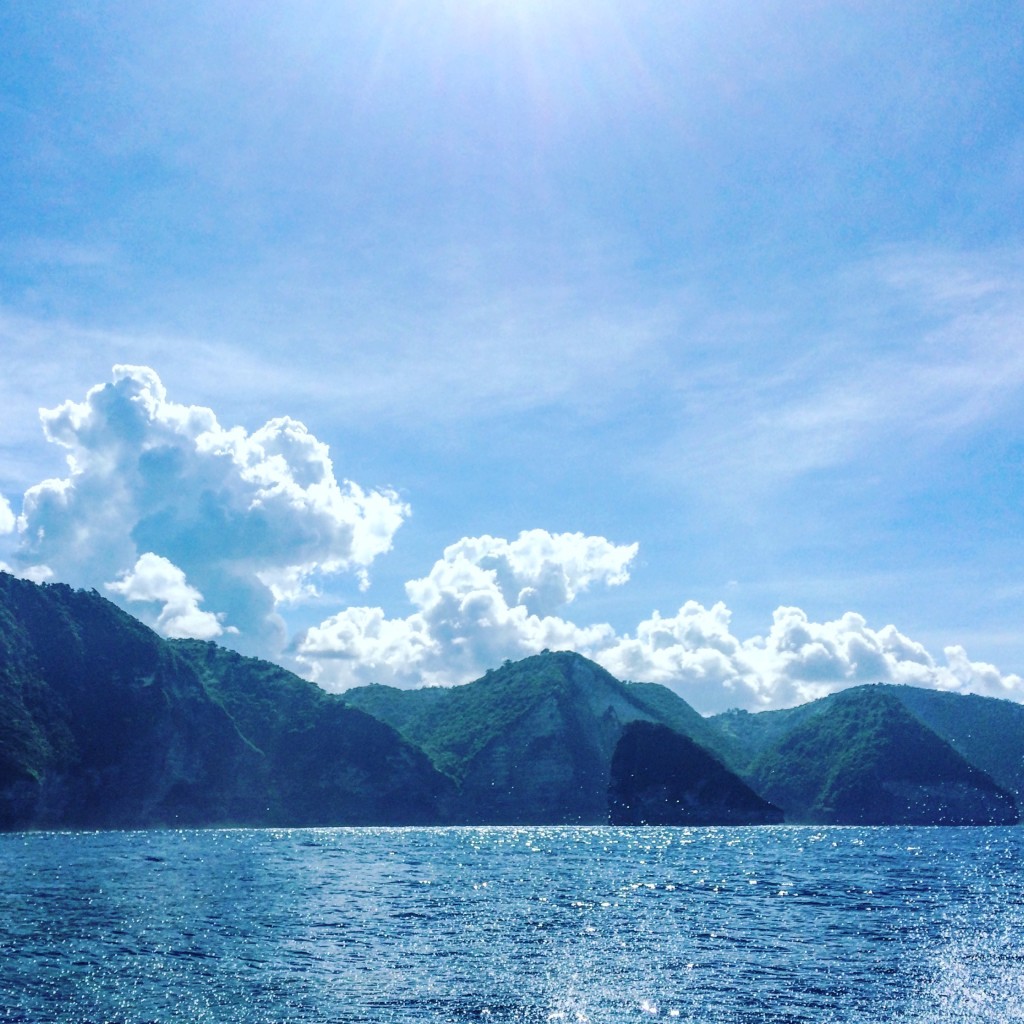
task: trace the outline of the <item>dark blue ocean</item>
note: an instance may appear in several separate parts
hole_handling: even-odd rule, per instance
[[[0,835],[0,1020],[32,1022],[416,1022],[513,1021],[618,1022],[664,1020],[695,1022],[1024,1022],[1024,829],[806,828],[562,828],[243,830]]]

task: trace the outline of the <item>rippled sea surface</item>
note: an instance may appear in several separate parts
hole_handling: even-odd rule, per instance
[[[68,834],[43,833],[0,835],[0,1020],[31,1022],[396,1022],[529,1021],[615,1022],[663,1019],[699,1022],[1024,1022],[1024,829],[566,828],[231,830]]]

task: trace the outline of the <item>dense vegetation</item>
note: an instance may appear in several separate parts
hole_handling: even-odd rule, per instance
[[[481,680],[468,686],[402,690],[381,686],[373,686],[347,691],[346,701],[387,721],[427,752],[438,767],[460,780],[464,779],[474,759],[512,728],[540,703],[559,700],[569,693],[569,679],[561,668],[571,656],[563,653],[545,657],[529,658],[488,672]]]
[[[246,816],[252,808],[236,780],[252,771],[256,758],[222,709],[211,700],[193,671],[155,634],[102,598],[58,585],[39,587],[0,573],[0,826],[116,826],[140,823],[187,823]]]
[[[849,689],[817,703],[793,718],[795,725],[768,745],[753,762],[748,774],[757,791],[786,809],[788,820],[845,824],[1003,824],[1017,822],[1015,801],[984,772],[968,763],[959,753],[910,713],[900,700],[879,686]]]
[[[569,652],[545,653],[494,669],[468,686],[407,691],[374,685],[333,696],[281,668],[204,642],[164,640],[102,597],[57,584],[39,586],[0,572],[0,827],[130,827],[219,824],[603,823],[752,823],[779,820],[821,823],[1004,823],[1018,820],[1015,799],[1024,785],[1024,707],[1004,701],[889,686],[858,687],[791,710],[754,714],[734,712],[705,719],[666,687],[619,681],[591,661]]]
[[[40,586],[0,573],[0,827],[120,827],[217,824],[301,824],[438,821],[444,815],[451,785],[422,754],[388,727],[283,670],[203,644],[167,642],[97,594],[81,592],[59,584]]]
[[[905,686],[887,686],[879,688],[890,692],[914,715],[961,754],[969,762],[989,774],[997,784],[1015,795],[1019,809],[1024,795],[1024,705],[1005,700],[935,691]]]
[[[170,643],[196,669],[210,696],[225,709],[238,730],[261,755],[269,807],[276,808],[274,819],[313,825],[348,824],[426,824],[446,820],[454,790],[450,780],[436,770],[422,751],[402,739],[391,727],[276,665],[242,656],[211,643],[183,639]]]
[[[673,691],[659,684],[636,682],[628,682],[627,686],[630,697],[649,711],[655,719],[670,727],[678,733],[691,739],[705,749],[714,753],[722,760],[726,760],[727,746],[720,733],[708,719],[701,715]]]

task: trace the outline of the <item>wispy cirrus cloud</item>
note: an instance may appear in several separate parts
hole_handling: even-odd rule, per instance
[[[650,463],[653,473],[673,472],[682,461],[701,478],[752,491],[783,486],[809,473],[876,460],[928,455],[1013,412],[1024,392],[1024,284],[1024,253],[1012,250],[978,253],[891,249],[813,284],[811,292],[793,298],[793,309],[769,306],[747,317],[718,320],[719,348],[691,371],[681,362],[674,379],[680,410],[669,440]]]

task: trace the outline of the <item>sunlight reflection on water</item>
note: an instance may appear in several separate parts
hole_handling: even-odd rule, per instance
[[[0,1019],[7,1021],[376,1022],[537,1021],[866,1022],[888,1017],[900,1023],[1022,1020],[1023,901],[1020,829],[815,829],[779,827],[739,829],[579,828],[229,830],[0,836],[4,902],[0,912]]]

